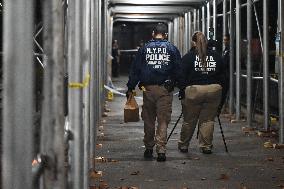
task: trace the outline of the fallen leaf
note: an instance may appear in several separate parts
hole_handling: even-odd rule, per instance
[[[198,157],[196,157],[192,159],[196,160],[200,160],[200,158]]]
[[[96,179],[102,177],[102,171],[91,171],[90,174],[90,178],[92,179]]]
[[[266,158],[266,161],[273,161],[275,160],[271,157]]]
[[[256,129],[249,127],[242,127],[242,131],[245,133],[248,133],[254,131]]]
[[[236,123],[238,121],[234,119],[233,120],[232,118],[231,123]]]
[[[132,175],[138,175],[139,173],[139,171],[135,171],[130,174]]]
[[[229,176],[225,174],[221,174],[219,178],[217,179],[220,180],[229,180]]]
[[[102,125],[97,128],[99,129],[97,130],[102,131],[104,127]]]
[[[273,145],[271,141],[268,141],[264,143],[264,147],[267,148],[273,148]]]
[[[100,181],[99,185],[99,189],[108,189],[109,188],[107,183],[104,181]]]
[[[104,157],[96,157],[95,160],[95,162],[100,163],[98,162],[104,163],[108,162],[108,159]]]
[[[280,184],[276,186],[279,187],[282,189],[284,188],[284,184]]]
[[[96,148],[102,148],[102,144],[96,144]]]

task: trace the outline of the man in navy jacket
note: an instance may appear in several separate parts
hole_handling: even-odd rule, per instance
[[[153,35],[153,39],[140,48],[132,65],[129,76],[129,80],[127,84],[128,90],[126,94],[128,98],[137,85],[143,88],[143,102],[142,113],[141,115],[144,122],[144,143],[146,149],[144,153],[144,158],[153,158],[153,148],[156,144],[156,151],[158,155],[157,161],[166,161],[166,150],[167,128],[170,121],[172,109],[172,102],[173,96],[172,94],[173,86],[179,71],[179,65],[181,58],[179,50],[173,45],[165,39],[167,31],[167,25],[160,23],[154,28]],[[155,133],[155,122],[157,118],[157,130]]]

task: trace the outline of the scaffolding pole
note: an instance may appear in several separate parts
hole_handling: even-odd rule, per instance
[[[227,34],[227,30],[228,26],[226,25],[228,25],[227,20],[227,0],[223,0],[223,37]],[[223,52],[225,49],[225,45],[223,42]]]
[[[83,132],[84,137],[82,139],[84,142],[84,159],[83,163],[84,167],[84,173],[83,178],[84,176],[83,184],[84,188],[88,188],[89,186],[89,178],[90,158],[90,88],[88,82],[90,75],[90,53],[91,32],[90,28],[91,20],[90,22],[91,17],[90,6],[91,0],[86,0],[81,2],[83,7],[82,10],[82,26],[83,24],[82,32],[83,36],[82,47],[82,54],[86,56],[82,56],[83,70],[83,80],[87,82],[87,84],[83,90],[84,108],[84,118],[83,116],[84,122],[84,128]]]
[[[200,31],[201,27],[201,18],[199,17],[201,17],[200,13],[200,9],[197,9],[197,30]]]
[[[188,48],[189,30],[189,25],[188,14],[190,13],[185,13],[184,16],[184,24],[185,28],[184,35],[184,49],[183,54],[185,54],[187,52]]]
[[[5,1],[4,11],[3,44],[3,64],[4,73],[3,90],[3,127],[2,140],[3,144],[2,161],[2,180],[4,189],[13,189],[32,188],[32,180],[31,182],[32,173],[31,166],[33,150],[33,123],[34,101],[33,79],[34,73],[33,56],[33,45],[32,47],[33,39],[33,0],[28,0],[24,1],[20,0],[16,0],[12,1]]]
[[[229,113],[232,114],[234,113],[234,104],[233,106],[234,99],[234,80],[234,68],[235,52],[235,48],[234,44],[235,38],[235,21],[233,12],[234,8],[233,3],[235,1],[231,0],[230,1],[230,64],[229,73],[230,77],[229,92]]]
[[[102,114],[102,106],[104,99],[100,98],[103,96],[103,49],[102,51],[103,38],[102,40],[103,35],[102,26],[103,28],[102,21],[102,0],[98,0],[98,4],[97,15],[99,21],[98,34],[98,39],[97,44],[99,45],[98,52],[98,62],[96,63],[98,72],[97,79],[97,89],[96,89],[98,94],[97,97],[97,107],[98,113],[97,111],[98,118],[100,118]],[[99,120],[98,123],[99,125]]]
[[[280,128],[279,139],[279,143],[282,144],[284,143],[284,2],[283,0],[279,0],[279,16],[280,22],[279,20],[280,26],[280,37],[281,41],[280,50],[280,60],[279,69],[280,67],[279,74],[280,72],[279,81],[279,118]]]
[[[197,31],[197,9],[194,9],[193,17],[194,21],[193,26],[193,32]]]
[[[168,38],[169,42],[174,43],[174,35],[173,26],[173,22],[171,21],[169,22],[168,23],[168,32],[169,30],[168,34]]]
[[[61,0],[54,0],[50,1],[44,1],[43,8],[44,47],[45,56],[44,61],[45,61],[44,80],[44,97],[42,114],[41,137],[41,153],[46,157],[48,166],[44,171],[43,188],[55,188],[57,189],[66,188],[67,185],[66,180],[66,169],[64,165],[65,159],[64,124],[65,126],[64,97],[64,28],[64,14]]]
[[[241,57],[241,21],[240,22],[241,16],[241,11],[240,0],[236,0],[236,120],[240,120],[241,107],[240,106],[240,85],[240,75],[241,61],[240,57]]]
[[[73,189],[79,189],[83,188],[83,182],[84,178],[83,169],[83,162],[84,158],[83,147],[83,101],[82,88],[70,88],[68,95],[69,101],[68,99],[69,121],[70,128],[73,135],[73,139],[70,143],[70,174],[71,172],[70,181],[70,187]],[[68,65],[69,83],[82,83],[82,63],[81,59],[82,49],[82,4],[80,0],[69,1],[68,9],[69,26],[68,28],[69,30],[68,38],[69,36],[68,49]]]
[[[216,40],[217,28],[217,4],[216,0],[213,0],[213,21],[214,35],[213,39]]]
[[[192,13],[190,12],[188,12],[188,27],[189,25],[188,29],[188,33],[189,31],[188,36],[188,49],[189,51],[191,47],[191,43],[192,29]]]
[[[98,118],[97,113],[97,107],[98,107],[96,99],[97,95],[97,91],[98,87],[96,82],[97,80],[98,71],[96,68],[97,61],[98,57],[97,49],[98,45],[97,46],[98,24],[98,18],[96,15],[96,10],[98,7],[98,1],[91,1],[90,9],[91,13],[91,34],[90,39],[91,37],[90,58],[90,156],[91,162],[90,167],[93,171],[95,167],[95,161],[96,137],[97,133],[96,131],[96,127]]]
[[[269,129],[269,77],[270,79],[269,70],[269,57],[268,53],[269,49],[268,27],[269,18],[268,17],[268,0],[263,0],[263,99],[264,119],[264,129],[267,130]]]
[[[246,99],[247,107],[247,126],[250,127],[251,127],[252,119],[252,108],[251,104],[252,86],[252,70],[251,53],[251,49],[252,31],[252,2],[251,0],[247,0],[247,81],[247,95]]]
[[[211,24],[211,20],[209,19],[211,19],[210,10],[210,0],[207,4],[207,30],[206,28],[207,32],[207,39],[209,39],[209,29]]]
[[[205,6],[202,6],[202,31],[205,35],[206,29],[206,24],[205,11]]]

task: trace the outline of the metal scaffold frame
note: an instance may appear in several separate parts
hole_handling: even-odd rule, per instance
[[[5,1],[4,11],[3,50],[3,65],[4,75],[3,88],[3,137],[2,142],[3,146],[2,165],[2,178],[3,188],[9,189],[32,188],[32,182],[31,178],[32,172],[31,166],[33,150],[33,138],[32,134],[33,128],[33,113],[34,109],[33,80],[34,69],[31,63],[33,59],[33,32],[32,28],[34,19],[33,14],[33,0],[23,1],[19,0],[13,1]]]

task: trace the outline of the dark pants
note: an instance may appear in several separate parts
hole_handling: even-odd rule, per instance
[[[152,149],[156,143],[156,149],[157,153],[164,153],[166,152],[167,128],[170,121],[172,110],[172,101],[173,97],[171,92],[170,94],[163,86],[153,85],[145,86],[146,91],[143,92],[142,118],[144,122],[144,142],[146,149]],[[155,128],[155,124],[157,118],[157,131]]]

